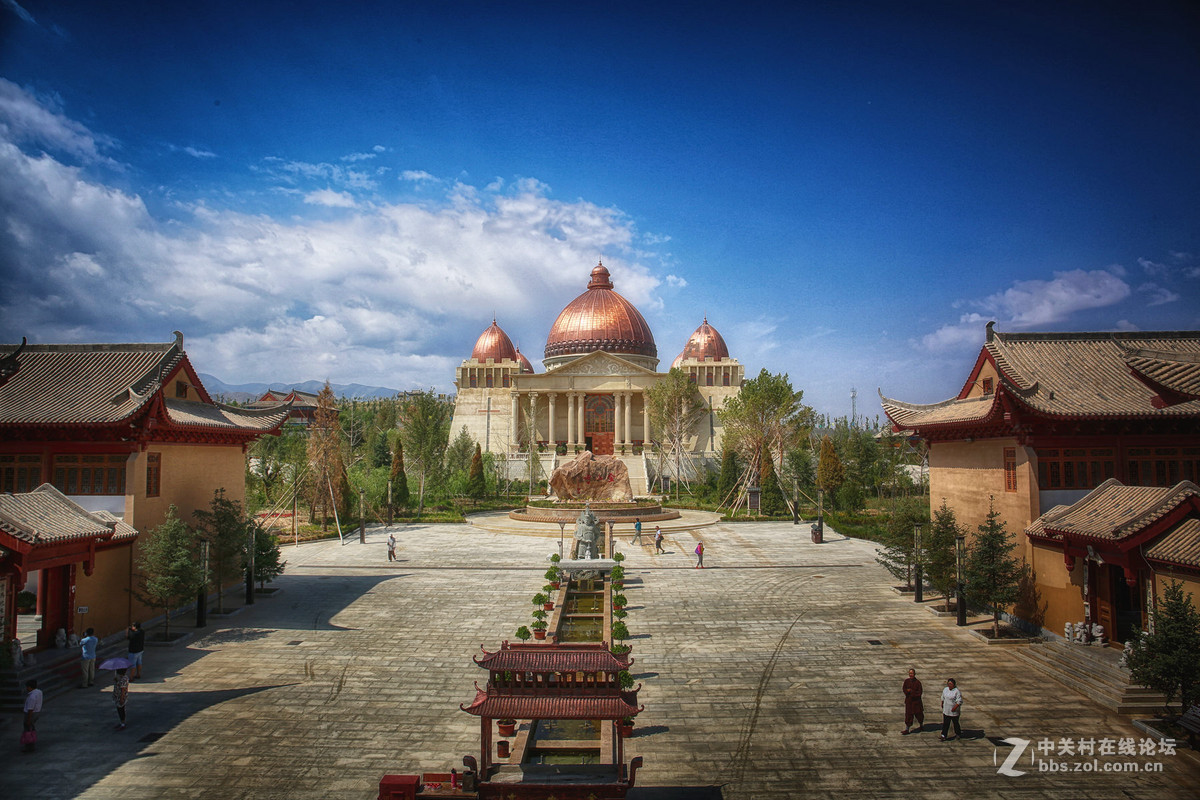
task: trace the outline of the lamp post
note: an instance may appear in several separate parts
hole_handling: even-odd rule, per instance
[[[607,537],[604,557],[611,558],[614,551],[614,540],[613,536],[614,532],[615,520],[607,520]]]
[[[254,524],[248,524],[248,536],[246,566],[246,592],[245,596],[247,605],[255,603],[254,586],[255,558],[256,542],[256,528]]]
[[[914,600],[917,604],[923,602],[923,582],[921,558],[921,529],[920,525],[914,525],[914,567],[915,577]]]
[[[966,604],[964,594],[964,579],[966,544],[966,538],[964,534],[958,534],[956,538],[956,596],[957,626],[966,626]]]
[[[798,481],[793,478],[793,502],[792,507],[793,525],[799,525],[798,502],[799,491],[798,488]]]
[[[561,561],[564,557],[565,559],[564,550],[565,527],[566,523],[565,521],[559,520],[560,532],[560,551],[559,555]]]
[[[365,544],[365,489],[360,488],[359,492],[360,496],[360,524],[359,528],[360,540],[360,544]]]

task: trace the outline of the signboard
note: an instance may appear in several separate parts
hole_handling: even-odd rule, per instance
[[[761,487],[749,487],[747,498],[748,510],[754,512],[758,512],[760,508]]]
[[[87,614],[89,611],[89,607],[85,606],[77,607],[77,614]]]

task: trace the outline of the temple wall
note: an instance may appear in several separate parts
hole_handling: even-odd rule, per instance
[[[1017,444],[1015,439],[1005,438],[968,442],[935,443],[930,450],[929,463],[931,508],[935,510],[940,506],[943,498],[954,511],[958,522],[972,532],[986,519],[992,497],[996,508],[1010,533],[1023,537],[1021,532],[1037,517],[1037,487],[1036,464],[1032,451]],[[1008,446],[1016,449],[1016,492],[1005,491],[1003,451]]]
[[[514,438],[512,432],[511,393],[507,388],[488,388],[458,389],[450,434],[451,441],[458,436],[464,426],[473,440],[480,444],[485,451],[505,452]],[[488,400],[490,396],[492,409],[488,413]]]
[[[178,508],[178,517],[190,526],[195,525],[194,510],[209,508],[215,490],[224,488],[226,498],[241,503],[245,500],[245,458],[240,445],[199,445],[152,443],[143,451],[136,453],[127,467],[126,521],[143,533],[163,522],[169,506],[174,505]],[[147,477],[148,455],[160,453],[161,463],[158,497],[147,497]]]
[[[101,639],[124,630],[137,617],[131,616],[136,612],[142,612],[142,607],[127,590],[131,584],[132,563],[134,547],[132,541],[126,545],[100,550],[97,554],[96,565],[91,576],[85,575],[81,565],[76,570],[76,593],[73,603],[73,607],[88,606],[88,614],[76,616],[76,633],[81,634],[88,627],[93,627]],[[141,619],[151,616],[149,611]]]
[[[1164,568],[1154,572],[1156,592],[1160,599],[1166,586],[1172,581],[1177,581],[1183,584],[1183,591],[1185,599],[1190,592],[1192,605],[1200,612],[1200,577],[1189,573],[1171,572]]]
[[[1030,565],[1034,573],[1038,608],[1043,609],[1044,617],[1042,625],[1046,630],[1061,636],[1065,623],[1082,621],[1085,616],[1082,585],[1083,571],[1079,565],[1072,571],[1067,570],[1061,549],[1030,542]],[[1018,616],[1029,617],[1030,608],[1019,608]]]

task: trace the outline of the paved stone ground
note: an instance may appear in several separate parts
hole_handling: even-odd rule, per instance
[[[1130,722],[1103,709],[892,592],[870,544],[829,534],[824,545],[809,542],[807,525],[723,524],[667,536],[667,556],[626,545],[634,669],[645,705],[628,753],[645,757],[640,787],[716,787],[690,795],[727,798],[844,797],[848,791],[865,798],[1196,798],[1200,793],[1200,760],[1193,754],[1098,758],[1099,768],[1129,762],[1161,773],[1039,773],[1024,754],[1022,777],[999,776],[996,766],[1013,750],[991,739],[1143,738]],[[383,531],[371,532],[367,544],[326,542],[284,548],[289,567],[275,596],[211,625],[186,646],[148,650],[145,680],[133,683],[127,731],[114,732],[115,714],[107,689],[78,690],[46,703],[36,754],[18,754],[19,719],[11,714],[0,726],[0,798],[374,798],[379,777],[386,773],[445,770],[478,749],[478,721],[457,708],[473,697],[473,683],[487,675],[470,661],[482,643],[492,648],[529,619],[527,610],[558,540],[455,525],[400,527],[399,563],[386,562]],[[966,697],[963,741],[937,742],[935,699],[946,676],[955,676]],[[926,733],[903,737],[901,683],[910,664],[917,669],[929,697]],[[707,570],[693,569],[696,536],[705,540]],[[659,789],[643,797],[688,796]]]

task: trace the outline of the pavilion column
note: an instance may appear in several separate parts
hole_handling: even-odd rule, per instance
[[[511,392],[511,433],[510,450],[514,450],[520,440],[519,409],[519,399],[520,393],[515,390]]]
[[[537,407],[538,397],[538,392],[529,392],[529,398],[530,420],[530,428],[532,435],[532,441],[535,445],[538,440]]]
[[[649,407],[645,393],[642,393],[643,409],[643,440],[644,444],[649,444],[651,437]]]
[[[634,416],[634,392],[625,392],[625,444],[631,444],[634,439],[632,436],[632,423],[629,418]]]
[[[581,444],[585,443],[585,433],[586,432],[585,421],[586,393],[580,393],[577,404],[577,442]]]
[[[623,443],[622,439],[623,425],[622,423],[624,394],[617,391],[614,395],[614,444],[619,447]]]
[[[556,399],[557,393],[552,392],[548,394],[548,440],[552,447],[556,445],[555,415],[556,409]]]

